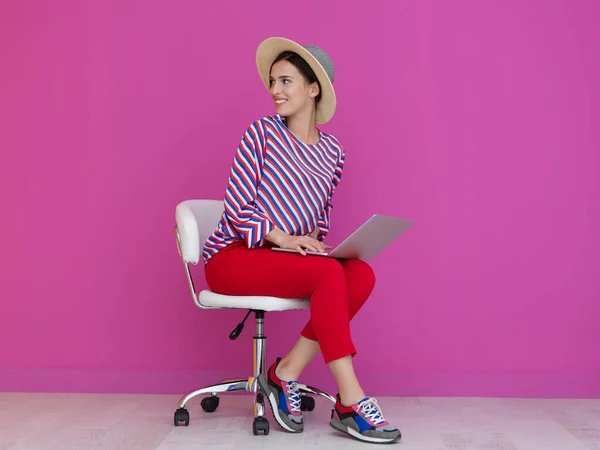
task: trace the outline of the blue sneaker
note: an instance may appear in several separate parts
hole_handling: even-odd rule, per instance
[[[401,432],[396,428],[389,424],[384,418],[376,399],[372,398],[366,398],[351,406],[347,407],[341,404],[339,394],[337,394],[335,406],[333,410],[330,425],[335,429],[351,436],[358,440],[371,443],[392,443],[401,439]]]
[[[258,384],[260,389],[268,400],[274,417],[278,424],[286,431],[296,433],[303,431],[303,418],[300,407],[301,403],[301,399],[297,381],[285,381],[281,380],[276,376],[275,371],[281,359],[277,358],[276,362],[265,372],[258,376]]]

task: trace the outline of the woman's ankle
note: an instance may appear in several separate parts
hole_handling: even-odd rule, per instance
[[[299,379],[300,373],[292,367],[292,365],[284,358],[279,363],[275,370],[275,374],[280,380],[285,381],[295,381]]]
[[[349,407],[356,404],[362,400],[366,397],[363,391],[361,390],[359,391],[355,391],[347,393],[340,392],[340,402],[342,406]]]

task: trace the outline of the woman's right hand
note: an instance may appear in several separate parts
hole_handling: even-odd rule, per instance
[[[324,252],[331,247],[308,235],[304,236],[294,236],[290,235],[278,228],[274,228],[265,238],[277,246],[281,248],[289,249],[298,251],[302,255],[306,256],[306,250],[316,252]]]
[[[290,249],[298,251],[301,255],[306,255],[305,250],[316,252],[324,252],[331,247],[326,245],[314,238],[309,236],[295,236],[287,235],[282,239],[280,243],[280,247],[283,248]]]

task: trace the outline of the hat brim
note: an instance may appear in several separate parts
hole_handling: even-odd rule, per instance
[[[296,53],[302,57],[311,67],[318,79],[321,89],[321,98],[316,108],[316,120],[317,124],[322,124],[328,122],[334,114],[336,107],[336,98],[334,89],[331,81],[327,75],[324,69],[314,56],[302,46],[286,38],[274,37],[267,39],[260,44],[257,50],[256,57],[257,68],[260,76],[267,89],[270,89],[270,70],[273,63],[279,54],[285,51],[291,51]]]

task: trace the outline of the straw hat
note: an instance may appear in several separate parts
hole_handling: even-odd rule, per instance
[[[336,106],[336,98],[334,89],[332,85],[335,73],[333,64],[330,58],[325,51],[314,45],[302,46],[288,39],[277,37],[272,37],[262,42],[257,49],[256,60],[258,71],[261,78],[267,89],[270,89],[270,83],[269,79],[271,66],[279,54],[285,51],[291,51],[296,53],[304,59],[310,66],[315,73],[319,82],[321,89],[321,98],[319,102],[316,106],[316,120],[317,124],[322,124],[328,122],[334,114]]]

